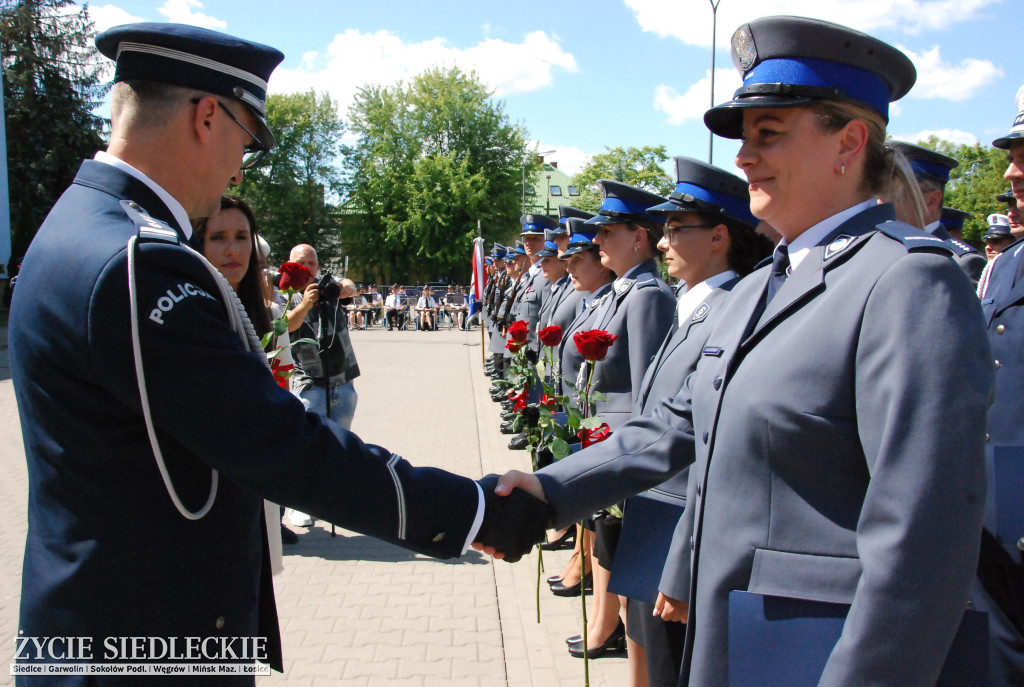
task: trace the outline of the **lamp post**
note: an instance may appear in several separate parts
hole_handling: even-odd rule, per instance
[[[547,180],[546,193],[546,213],[544,214],[550,215],[550,210],[551,188],[550,183],[551,175],[549,174],[545,176]]]
[[[524,157],[522,168],[522,191],[521,214],[526,214],[525,191],[526,186],[525,179],[525,174],[528,158]],[[534,157],[540,156],[541,157],[556,152],[554,149],[540,152],[537,151],[527,152]]]
[[[715,106],[714,88],[715,78],[715,62],[716,40],[716,32],[717,10],[721,0],[708,0],[711,5],[713,14],[712,31],[711,71],[710,108]],[[713,150],[713,134],[709,129],[709,147],[708,164],[713,164],[712,158]]]

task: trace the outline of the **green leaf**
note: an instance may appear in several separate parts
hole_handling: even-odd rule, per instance
[[[608,397],[603,393],[599,391],[592,391],[590,395],[590,402],[604,402],[608,401]]]
[[[590,429],[597,429],[603,424],[603,420],[598,416],[594,416],[592,417],[586,418],[581,421],[580,426],[581,428]]]
[[[563,439],[555,437],[551,442],[550,447],[555,461],[560,460],[571,454],[571,451],[569,443]]]

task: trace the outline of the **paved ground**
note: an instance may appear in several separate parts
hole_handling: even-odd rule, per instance
[[[541,625],[535,622],[536,553],[513,565],[490,559],[471,551],[458,562],[439,562],[342,529],[332,540],[329,527],[319,523],[309,531],[297,527],[301,543],[285,548],[285,570],[275,581],[285,653],[286,673],[257,680],[260,687],[277,685],[430,686],[460,687],[583,685],[583,662],[568,655],[563,638],[579,632],[580,599],[560,599],[541,589]],[[481,372],[480,332],[391,332],[376,330],[354,332],[353,339],[362,373],[356,384],[359,400],[353,428],[367,442],[382,444],[417,464],[434,465],[474,477],[511,468],[528,469],[528,455],[506,450],[507,438],[498,433],[499,408],[487,396],[488,379]],[[25,532],[26,476],[18,417],[7,365],[5,332],[0,328],[0,479],[0,647],[0,685],[14,683],[8,669],[16,633],[21,561]],[[620,658],[604,658],[591,662],[590,683],[595,687],[626,684],[626,661]],[[546,554],[547,575],[558,573],[569,554],[561,552]]]

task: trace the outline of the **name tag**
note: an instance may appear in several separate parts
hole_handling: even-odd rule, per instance
[[[717,347],[705,347],[702,351],[702,355],[705,356],[720,357],[724,354],[724,349]]]

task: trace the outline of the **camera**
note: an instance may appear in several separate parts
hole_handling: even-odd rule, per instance
[[[336,300],[340,297],[341,289],[337,282],[334,280],[332,272],[330,270],[326,271],[317,284],[319,292],[319,300],[324,301],[331,301]]]

